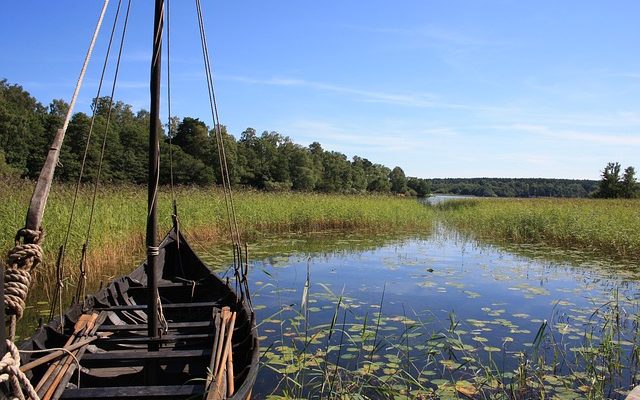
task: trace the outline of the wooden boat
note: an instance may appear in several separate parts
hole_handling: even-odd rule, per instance
[[[207,387],[207,377],[215,356],[214,339],[221,328],[216,325],[215,315],[226,305],[237,315],[232,337],[233,379],[235,389],[229,399],[248,399],[257,374],[258,344],[253,312],[226,283],[219,279],[197,256],[180,233],[173,228],[159,246],[159,261],[156,268],[159,277],[158,286],[162,310],[167,326],[159,340],[153,342],[158,345],[158,351],[148,351],[147,320],[146,293],[148,289],[145,263],[129,274],[112,281],[109,285],[87,299],[84,306],[76,305],[65,314],[62,324],[64,334],[60,333],[60,321],[39,328],[34,336],[21,347],[25,350],[34,350],[63,347],[76,329],[81,316],[94,315],[97,320],[85,337],[98,337],[77,356],[81,368],[79,389],[75,384],[78,372],[75,363],[69,364],[69,369],[53,391],[51,398],[76,399],[128,398],[139,399],[217,398],[206,396],[213,391],[213,387]],[[32,382],[39,382],[52,364],[44,363],[32,369]],[[143,384],[147,367],[155,370],[155,384]],[[34,360],[24,357],[23,367]],[[109,336],[101,337],[106,332]]]
[[[249,399],[257,373],[259,346],[254,312],[251,308],[241,250],[236,246],[235,276],[237,293],[232,289],[228,278],[223,281],[202,262],[182,235],[175,219],[173,228],[161,242],[157,243],[156,206],[158,166],[160,61],[164,5],[162,0],[156,0],[151,86],[149,188],[149,205],[147,225],[147,260],[129,274],[113,281],[96,293],[71,306],[64,315],[41,327],[21,347],[21,368],[41,399],[169,399],[192,398],[221,399]],[[39,178],[27,217],[26,229],[32,232],[40,228],[46,201],[61,139],[59,130]],[[4,339],[6,333],[3,328],[0,333],[0,352],[8,356]],[[8,314],[12,313],[5,293],[0,293]],[[24,245],[38,244],[39,240],[24,236]],[[0,383],[0,398],[12,389]],[[0,310],[0,318],[5,319],[5,307]],[[10,279],[8,271],[3,278]]]

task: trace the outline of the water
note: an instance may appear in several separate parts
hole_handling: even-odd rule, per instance
[[[420,201],[430,205],[435,205],[440,204],[444,202],[452,200],[467,199],[477,198],[476,196],[462,195],[443,195],[437,194],[425,198],[421,198]]]
[[[550,366],[540,371],[539,381],[544,382],[547,391],[563,398],[583,398],[590,378],[605,364],[590,359],[603,349],[610,336],[618,350],[613,356],[622,365],[611,380],[602,384],[605,396],[622,399],[622,391],[636,381],[635,366],[631,358],[639,339],[635,337],[640,293],[636,265],[613,265],[606,260],[596,260],[579,252],[566,252],[533,246],[494,247],[463,239],[443,228],[429,237],[368,238],[360,249],[358,237],[321,238],[325,250],[305,251],[307,245],[316,246],[314,238],[293,243],[289,255],[265,258],[254,263],[251,279],[265,358],[255,390],[258,396],[296,389],[283,376],[301,380],[300,365],[321,375],[322,368],[336,363],[352,372],[369,365],[366,373],[380,375],[390,387],[401,371],[410,371],[420,383],[413,386],[414,396],[418,386],[435,391],[443,398],[456,395],[455,380],[478,388],[488,369],[494,374],[506,373],[500,378],[505,384],[516,379],[514,374],[524,357],[531,360],[543,357]],[[308,268],[310,277],[307,309],[301,306]],[[338,301],[337,327],[332,333],[327,326],[335,316]],[[305,391],[319,390],[313,381],[305,383]],[[500,392],[505,390],[491,387],[485,382],[483,391]],[[586,370],[590,364],[596,371],[590,376]],[[563,360],[554,363],[554,356]]]
[[[374,388],[384,388],[396,393],[406,391],[411,399],[433,392],[443,399],[482,392],[483,398],[506,398],[510,384],[519,389],[514,398],[538,398],[542,387],[546,398],[568,399],[591,398],[624,398],[625,391],[639,380],[637,363],[640,286],[638,265],[614,262],[588,254],[531,245],[494,246],[470,240],[439,226],[433,234],[351,235],[343,233],[265,237],[248,249],[252,264],[250,282],[261,334],[262,365],[254,391],[257,399],[273,393],[317,397],[320,392],[364,390],[373,398],[383,397]],[[38,316],[48,315],[49,302],[32,295],[22,329],[31,332]],[[230,265],[227,247],[204,248],[198,243],[192,243],[209,265]],[[306,307],[301,306],[308,271],[310,279]]]

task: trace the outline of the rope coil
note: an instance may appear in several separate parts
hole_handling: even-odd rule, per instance
[[[5,294],[5,308],[7,316],[15,316],[15,319],[19,319],[23,316],[27,296],[32,282],[32,272],[42,263],[43,255],[43,251],[39,243],[43,240],[44,236],[43,230],[38,231],[24,228],[18,231],[15,238],[15,247],[7,254],[7,265],[4,272],[5,276],[4,288]]]
[[[7,352],[0,361],[0,382],[8,382],[14,395],[14,398],[21,399],[25,399],[23,392],[24,391],[28,397],[26,398],[33,400],[39,400],[39,397],[24,372],[20,371],[20,355],[17,347],[11,340],[7,340]]]

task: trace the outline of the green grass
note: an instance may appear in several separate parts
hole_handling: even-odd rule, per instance
[[[435,207],[446,221],[461,231],[473,234],[482,239],[489,240],[503,240],[519,243],[541,243],[564,248],[575,248],[588,250],[604,255],[630,259],[640,259],[640,200],[568,199],[468,199],[449,201]]]
[[[434,212],[412,199],[394,196],[317,194],[307,193],[268,193],[249,190],[234,191],[237,219],[244,236],[249,239],[264,233],[307,232],[333,230],[371,232],[410,231],[423,232],[431,228]],[[143,255],[147,190],[137,186],[105,186],[99,190],[90,247],[90,262],[95,265],[99,260],[130,261],[132,256],[139,258]],[[182,228],[195,238],[213,242],[228,241],[228,222],[222,190],[193,187],[177,188],[178,209]],[[0,219],[4,222],[0,228],[2,248],[8,250],[12,247],[14,234],[23,224],[34,183],[26,181],[0,182]],[[46,233],[44,248],[48,267],[51,268],[59,246],[64,242],[74,191],[73,185],[54,185],[45,213],[44,226]],[[90,187],[82,187],[79,197],[67,252],[69,260],[77,257],[86,234],[92,192]],[[160,193],[159,212],[160,235],[171,227],[171,195],[168,188],[162,188]],[[117,274],[109,265],[103,275]]]

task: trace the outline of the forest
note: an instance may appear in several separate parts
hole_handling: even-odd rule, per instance
[[[556,179],[532,178],[520,178],[516,179],[506,178],[450,178],[448,179],[430,179],[431,189],[434,193],[469,195],[484,197],[590,197],[599,188],[599,181],[591,180]]]
[[[221,125],[222,136],[232,185],[271,191],[289,190],[334,193],[389,193],[423,196],[433,193],[443,193],[495,197],[587,197],[597,192],[599,182],[586,180],[484,178],[462,179],[428,179],[420,177],[407,177],[401,167],[390,168],[359,156],[348,157],[342,153],[323,149],[318,141],[306,147],[275,131],[258,131],[247,127],[237,139]],[[92,183],[100,172],[100,182],[144,184],[146,180],[149,113],[144,110],[134,111],[130,105],[104,97],[93,102],[92,115],[80,112],[74,114],[68,128],[56,174],[58,181],[77,181],[86,147],[86,160],[82,180]],[[0,79],[0,174],[36,179],[53,136],[62,123],[69,105],[62,100],[54,100],[46,107],[18,85]],[[174,183],[182,185],[205,185],[221,182],[219,153],[213,130],[200,120],[188,116],[181,119],[174,117],[164,126],[161,144],[161,184],[169,184],[171,175],[168,160],[172,160]]]

